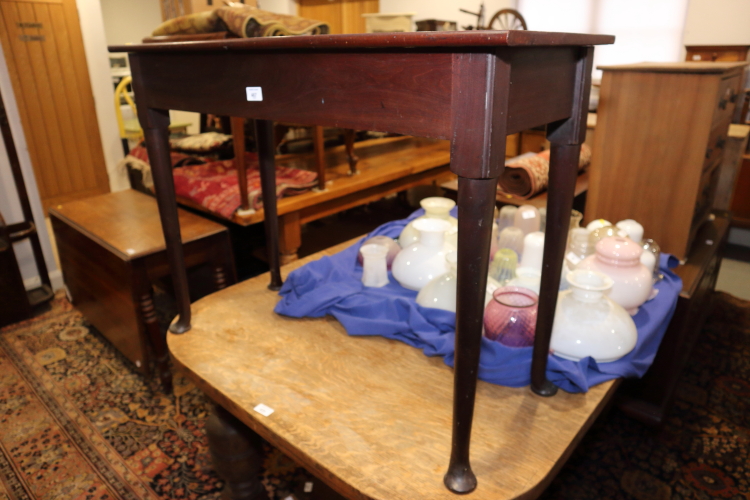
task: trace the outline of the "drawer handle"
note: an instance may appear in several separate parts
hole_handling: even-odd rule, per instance
[[[726,139],[724,138],[719,138],[716,143],[715,147],[718,149],[723,149],[726,143]]]
[[[706,150],[705,157],[706,159],[710,158],[713,152],[713,148],[709,148]]]
[[[730,102],[735,104],[740,93],[732,91],[732,94],[730,98]]]
[[[727,106],[728,102],[728,100],[723,98],[719,101],[719,107],[720,109],[725,110]]]

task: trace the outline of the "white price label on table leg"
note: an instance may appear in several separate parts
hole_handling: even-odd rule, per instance
[[[254,406],[254,411],[261,414],[262,415],[267,417],[271,415],[274,411],[273,409],[264,404],[258,404],[255,408]]]
[[[262,87],[246,87],[246,91],[247,101],[263,101]]]

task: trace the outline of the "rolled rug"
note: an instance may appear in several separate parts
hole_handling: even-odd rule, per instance
[[[505,193],[526,199],[531,197],[547,189],[549,174],[549,150],[534,155],[522,155],[506,164],[504,169],[498,180],[499,190]],[[579,162],[579,172],[589,165],[591,158],[591,150],[588,145],[582,144]]]

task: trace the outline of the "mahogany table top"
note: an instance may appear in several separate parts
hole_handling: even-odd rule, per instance
[[[439,358],[432,358],[405,344],[380,337],[350,337],[334,318],[291,319],[272,312],[279,295],[267,289],[268,275],[262,275],[211,295],[193,304],[192,330],[184,334],[167,336],[174,362],[183,367],[191,379],[215,401],[238,417],[241,421],[347,497],[388,500],[421,498],[454,500],[456,496],[442,485],[450,450],[454,371]],[[619,385],[614,380],[595,387],[585,394],[561,393],[552,398],[537,397],[527,388],[507,388],[479,381],[471,448],[473,469],[482,480],[469,498],[494,500],[537,497],[552,478]],[[311,260],[342,250],[352,241],[282,267],[283,275]],[[275,410],[267,417],[253,410],[261,403]]]
[[[506,46],[573,46],[610,44],[614,42],[614,36],[513,30],[514,31],[475,31],[387,33],[332,35],[312,35],[281,37],[246,38],[200,41],[152,43],[109,46],[110,52],[209,51],[296,49],[337,49],[350,50],[379,48],[380,49],[403,49]]]

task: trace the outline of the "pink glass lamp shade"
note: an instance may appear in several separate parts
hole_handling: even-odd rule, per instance
[[[484,318],[485,335],[488,339],[499,342],[509,347],[527,347],[533,345],[537,316],[538,296],[533,292],[525,288],[509,286],[496,289],[492,299],[485,309]]]
[[[642,249],[640,245],[626,237],[605,237],[596,244],[596,253],[585,258],[576,268],[600,272],[612,279],[614,283],[608,297],[624,308],[632,315],[636,314],[640,305],[644,303],[651,295],[653,286],[652,277],[652,272],[643,265],[640,260]]]

